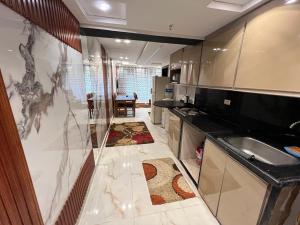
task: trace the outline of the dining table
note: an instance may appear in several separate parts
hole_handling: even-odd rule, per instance
[[[124,107],[127,115],[127,108],[132,108],[133,114],[134,117],[135,115],[135,109],[136,97],[135,99],[134,95],[117,95],[114,101],[114,111],[117,118],[119,115],[119,109]]]

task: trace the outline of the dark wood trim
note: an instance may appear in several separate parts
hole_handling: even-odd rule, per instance
[[[62,210],[61,211],[59,216],[55,224],[56,225],[75,225],[77,221],[79,215],[84,202],[85,197],[95,168],[95,163],[94,159],[93,150],[91,150],[87,158],[85,163],[82,168],[80,173],[74,185]]]
[[[101,44],[102,65],[103,63],[103,73],[104,91],[105,103],[106,115],[106,119],[107,129],[109,128],[110,122],[109,102],[108,95],[108,57],[105,49]]]
[[[197,39],[182,38],[176,37],[172,37],[162,36],[143,34],[139,33],[135,33],[116,31],[100,29],[88,28],[81,27],[80,29],[80,33],[81,35],[97,37],[113,38],[124,39],[136,40],[141,41],[145,41],[163,43],[177,44],[188,45],[196,45],[198,44],[203,40]]]
[[[112,58],[110,58],[110,62],[111,74],[111,99],[112,109],[111,113],[110,118],[112,118],[114,112],[113,111],[114,105],[113,100],[114,102],[114,94],[113,81],[114,77],[113,70]]]
[[[38,204],[25,156],[13,115],[3,79],[2,75],[0,70],[0,100],[1,104],[0,111],[0,155],[1,153],[0,162],[0,175],[1,179],[0,186],[1,208],[5,207],[6,217],[4,212],[0,213],[0,221],[7,221],[9,218],[10,224],[16,225],[20,224],[25,225],[42,225],[43,223],[40,210]]]
[[[65,5],[62,0],[18,0],[0,0],[0,2],[24,17],[33,23],[37,25],[61,41],[78,51],[82,52],[81,46],[80,33],[80,25],[78,21],[75,17]]]

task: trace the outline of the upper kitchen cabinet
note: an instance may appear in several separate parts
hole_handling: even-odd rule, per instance
[[[233,87],[239,55],[243,37],[245,22],[240,21],[225,27],[213,34],[207,37],[205,41],[204,41],[202,57],[201,59],[200,76],[198,85],[214,87],[222,87],[231,88]]]
[[[199,75],[200,67],[200,63],[202,48],[202,43],[199,44],[195,46],[188,46],[183,49],[183,54],[181,70],[181,75],[180,82],[181,84],[196,85],[198,84]]]
[[[186,50],[188,53],[188,60],[187,58],[188,64],[188,69],[187,84],[192,85],[196,85],[198,84],[200,69],[200,64],[202,49],[202,43],[195,46],[187,48]]]
[[[299,64],[300,52],[300,3],[296,2],[292,4],[288,4],[284,1],[275,0],[264,6],[253,13],[248,20],[247,27],[245,33],[237,74],[235,85],[236,88],[242,88],[260,90],[294,92],[300,92],[300,62]]]
[[[172,54],[171,53],[170,60],[170,70],[174,70],[182,68],[181,67],[183,56],[183,49],[180,49],[178,50]]]

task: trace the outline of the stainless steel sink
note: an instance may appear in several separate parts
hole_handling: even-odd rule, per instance
[[[228,138],[223,138],[223,140],[233,147],[239,151],[240,151],[249,156],[253,156],[255,159],[264,163],[270,164],[275,166],[292,165],[299,164],[300,160],[282,151],[258,140],[250,137],[226,137]]]

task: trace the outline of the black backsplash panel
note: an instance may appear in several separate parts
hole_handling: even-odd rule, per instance
[[[195,99],[195,106],[200,110],[237,125],[252,131],[260,131],[276,133],[277,132],[284,132],[300,134],[300,124],[296,129],[290,130],[289,127],[293,122],[300,120],[300,98],[260,94],[233,91],[219,90],[215,89],[197,88]],[[230,105],[225,105],[223,101],[226,99],[231,101]]]

